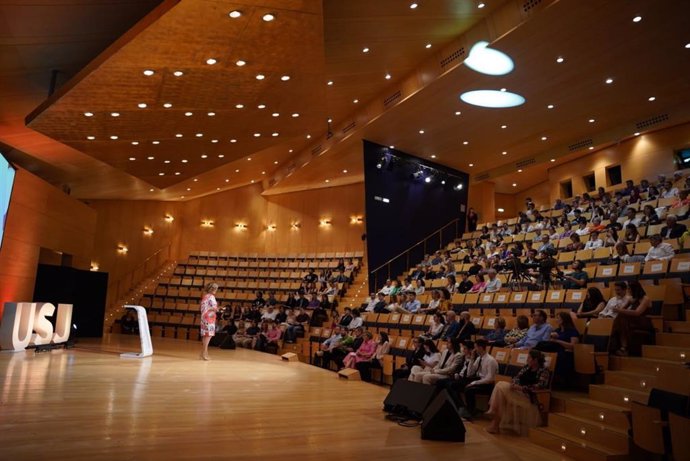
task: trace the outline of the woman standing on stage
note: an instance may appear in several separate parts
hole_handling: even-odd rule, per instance
[[[210,283],[205,288],[205,293],[202,298],[200,304],[201,318],[201,322],[200,326],[202,339],[202,346],[201,359],[209,361],[208,348],[211,338],[215,335],[216,323],[217,302],[214,296],[218,289],[218,285],[215,283]]]

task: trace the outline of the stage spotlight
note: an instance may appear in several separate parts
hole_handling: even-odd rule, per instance
[[[441,182],[442,185],[445,185],[446,183],[445,179],[444,181],[443,179]]]
[[[382,164],[380,161],[379,163],[377,163],[376,167],[378,168],[376,169],[381,169],[383,165]]]
[[[428,176],[424,179],[425,183],[429,184],[427,183],[431,183],[432,179],[431,176]]]
[[[463,185],[462,183],[458,183],[456,186],[457,191],[458,190],[462,190],[463,189]]]

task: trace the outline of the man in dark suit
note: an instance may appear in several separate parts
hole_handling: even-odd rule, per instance
[[[385,295],[382,293],[378,293],[378,301],[375,305],[374,308],[374,312],[377,313],[385,313],[389,312],[386,309],[387,304],[385,299]]]
[[[661,230],[660,234],[663,239],[675,239],[679,238],[688,230],[686,225],[677,223],[677,216],[670,214],[666,216],[666,225]]]

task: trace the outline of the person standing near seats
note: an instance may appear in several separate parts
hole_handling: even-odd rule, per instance
[[[215,296],[219,286],[215,283],[209,283],[205,288],[205,293],[202,298],[200,304],[201,319],[200,323],[200,327],[202,339],[202,350],[200,355],[201,359],[206,361],[210,360],[208,353],[208,347],[212,337],[215,335],[216,320],[216,316],[218,305]]]

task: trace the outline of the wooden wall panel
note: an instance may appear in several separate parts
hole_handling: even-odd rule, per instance
[[[480,183],[471,185],[469,190],[468,199],[468,209],[473,208],[478,214],[479,223],[492,222],[496,220],[496,209],[495,186],[492,182],[487,181]]]
[[[32,301],[37,266],[41,247],[74,255],[73,266],[77,268],[88,269],[93,247],[96,222],[96,212],[85,204],[70,197],[39,178],[20,168],[17,173],[10,206],[3,245],[0,251],[0,311],[5,301]]]

